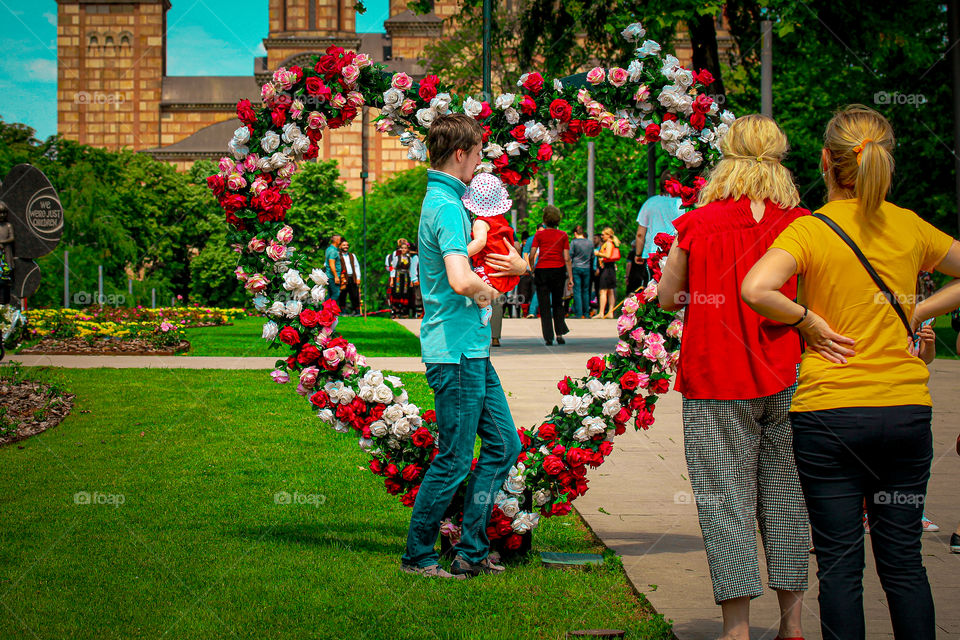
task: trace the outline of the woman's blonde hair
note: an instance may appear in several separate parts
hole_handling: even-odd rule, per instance
[[[736,119],[722,139],[720,147],[722,158],[710,172],[705,185],[699,194],[699,205],[702,206],[711,202],[728,198],[738,199],[745,196],[753,200],[763,201],[769,199],[784,208],[792,208],[799,205],[800,199],[790,171],[781,164],[789,149],[787,137],[772,118],[757,114],[751,114]]]
[[[855,104],[846,107],[837,112],[827,125],[824,136],[824,148],[830,153],[830,167],[825,176],[828,187],[851,190],[859,202],[859,213],[870,214],[876,211],[884,201],[890,188],[894,169],[893,151],[895,140],[892,127],[885,117],[876,111],[863,105]]]
[[[601,231],[611,237],[611,239],[616,247],[619,247],[621,243],[618,237],[616,236],[612,227],[606,227]]]

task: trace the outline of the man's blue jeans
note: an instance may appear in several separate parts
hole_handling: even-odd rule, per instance
[[[572,268],[573,282],[573,317],[589,316],[590,308],[590,268]]]
[[[499,379],[489,358],[462,358],[459,364],[426,364],[426,375],[428,383],[435,394],[439,452],[426,472],[413,507],[406,548],[402,561],[404,565],[422,567],[438,564],[439,556],[435,549],[441,521],[457,490],[466,477],[470,474],[464,501],[464,515],[461,539],[454,549],[456,553],[471,563],[481,562],[489,554],[489,541],[486,530],[494,500],[521,450],[521,444]],[[471,475],[474,447],[478,434],[482,442],[477,464]]]

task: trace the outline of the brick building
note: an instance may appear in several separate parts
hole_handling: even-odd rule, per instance
[[[238,123],[234,112],[237,101],[246,97],[257,104],[261,85],[278,66],[304,65],[332,44],[366,53],[395,71],[404,71],[415,77],[425,74],[418,62],[426,44],[443,36],[443,20],[457,13],[458,0],[435,0],[433,12],[418,17],[406,8],[406,0],[390,0],[390,17],[384,24],[386,33],[356,33],[354,0],[269,0],[268,36],[262,41],[267,55],[253,59],[250,76],[176,77],[166,73],[166,30],[170,0],[58,0],[58,134],[82,143],[116,150],[128,148],[171,162],[183,171],[200,158],[216,160],[226,153],[226,145]],[[352,125],[325,134],[319,157],[337,159],[348,191],[359,196],[363,123],[359,117]],[[374,181],[414,165],[396,138],[378,134],[371,123],[366,124],[370,181]],[[682,38],[677,43],[679,58],[690,56]],[[725,32],[719,32],[722,48],[731,46]]]

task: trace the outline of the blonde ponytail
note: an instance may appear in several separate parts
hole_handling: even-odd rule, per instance
[[[885,200],[891,186],[894,167],[893,151],[895,140],[891,125],[883,116],[871,108],[861,105],[850,105],[836,113],[827,126],[824,137],[824,146],[830,155],[830,167],[826,174],[828,189],[851,192],[858,201],[858,211],[865,216],[877,211]]]
[[[617,236],[616,236],[612,227],[604,227],[603,232],[610,236],[611,241],[613,242],[616,247],[620,247],[621,242]]]

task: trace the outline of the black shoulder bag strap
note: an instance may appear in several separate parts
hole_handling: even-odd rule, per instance
[[[897,297],[883,281],[856,244],[832,219],[822,213],[813,213],[812,215],[827,224],[853,251],[865,269],[897,314],[905,327],[911,339],[915,339],[915,334]]]

